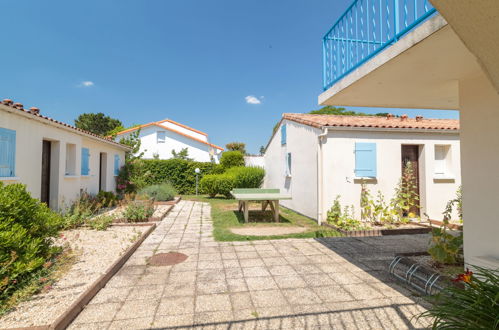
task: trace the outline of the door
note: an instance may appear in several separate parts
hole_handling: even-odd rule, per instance
[[[46,203],[49,207],[50,195],[50,183],[51,161],[51,142],[44,140],[42,148],[42,163],[41,184],[41,188],[40,201]]]
[[[100,153],[99,168],[99,191],[103,191],[107,190],[106,184],[107,178],[107,154],[105,153]]]
[[[411,187],[412,186],[414,187],[414,191],[418,197],[417,201],[415,201],[418,207],[413,207],[408,211],[420,216],[420,202],[419,195],[420,197],[419,191],[420,187],[419,176],[419,145],[402,145],[402,158],[401,162],[402,166],[402,172],[403,174],[406,167],[409,162],[412,164],[413,174]],[[405,213],[404,216],[408,216]]]

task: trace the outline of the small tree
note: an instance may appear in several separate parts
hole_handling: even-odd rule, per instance
[[[244,156],[240,151],[227,151],[223,153],[222,154],[220,162],[222,168],[226,169],[237,166],[243,166],[245,165]]]
[[[137,163],[137,160],[141,158],[146,150],[139,152],[141,146],[140,133],[140,129],[132,132],[127,136],[120,139],[119,143],[129,146],[132,150],[125,154],[125,164],[120,170],[116,179],[117,181],[117,189],[118,193],[130,193],[135,191],[143,186],[142,178],[145,177],[139,166],[134,166],[134,163]]]
[[[265,150],[266,150],[264,146],[261,146],[259,150],[260,155],[264,155],[265,154]]]
[[[103,113],[84,113],[79,116],[75,121],[75,126],[78,128],[97,134],[104,136],[108,135],[117,128],[122,127],[122,123],[120,120],[112,118],[107,116]]]
[[[395,196],[392,202],[394,208],[398,213],[401,218],[409,215],[410,212],[415,208],[419,208],[419,197],[417,183],[417,179],[415,173],[414,165],[412,162],[408,161],[404,167],[402,175],[398,185],[395,189]]]
[[[178,152],[177,152],[173,149],[172,149],[171,153],[172,151],[173,158],[177,159],[192,160],[192,159],[188,157],[188,148],[186,147],[187,148],[183,148]]]
[[[242,153],[244,155],[246,154],[246,150],[245,147],[246,147],[245,143],[239,142],[232,142],[227,144],[226,145],[226,149],[229,151],[238,151]]]

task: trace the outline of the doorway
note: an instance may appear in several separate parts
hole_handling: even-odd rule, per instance
[[[107,171],[107,154],[105,153],[100,153],[99,162],[99,191],[106,191]]]
[[[416,207],[412,207],[407,213],[413,213],[420,217],[420,186],[419,163],[419,145],[402,145],[401,160],[402,172],[403,174],[409,161],[412,166],[413,172],[413,181],[411,185],[414,187],[414,191],[417,195],[419,197],[417,201],[415,201]],[[405,213],[404,216],[408,216]]]
[[[49,141],[43,140],[42,150],[41,183],[41,188],[40,201],[44,203],[48,206],[50,206],[50,194],[51,160],[51,142]]]

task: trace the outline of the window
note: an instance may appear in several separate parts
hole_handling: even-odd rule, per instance
[[[0,177],[15,177],[15,166],[16,144],[16,131],[4,128],[0,128]]]
[[[118,176],[120,168],[120,156],[116,154],[115,156],[114,154],[114,175],[117,176]]]
[[[164,131],[158,131],[157,134],[157,143],[165,143],[166,136],[166,132]]]
[[[82,148],[81,151],[81,175],[89,175],[90,170],[89,167],[89,163],[90,153],[88,148]]]
[[[283,124],[281,127],[281,145],[285,145],[286,143],[287,138],[286,134],[287,136],[286,129],[286,124]]]
[[[366,177],[375,178],[377,174],[377,168],[376,164],[377,160],[376,153],[376,143],[355,143],[355,176],[360,178],[361,177]]]
[[[285,174],[287,177],[291,177],[292,162],[291,157],[291,153],[286,153],[285,162]]]
[[[450,172],[451,166],[451,154],[450,145],[435,145],[435,154],[434,173],[435,177],[452,177],[451,170]]]
[[[74,144],[68,144],[70,143],[66,144],[66,162],[65,175],[76,175],[76,145]]]

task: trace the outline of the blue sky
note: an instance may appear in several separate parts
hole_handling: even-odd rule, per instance
[[[321,91],[321,38],[352,0],[251,0],[92,0],[78,1],[56,0],[47,1],[3,0],[0,5],[4,18],[0,22],[2,34],[0,97],[12,99],[28,107],[37,106],[46,115],[72,124],[77,115],[86,112],[103,112],[122,121],[126,126],[168,118],[207,132],[212,142],[222,146],[231,141],[247,142],[249,152],[255,152],[268,141],[272,128],[284,112],[305,112],[318,108],[317,97]],[[457,118],[459,113],[452,111],[411,110],[389,110],[396,114],[422,115],[435,118]],[[379,112],[384,110],[363,108],[363,112]]]

